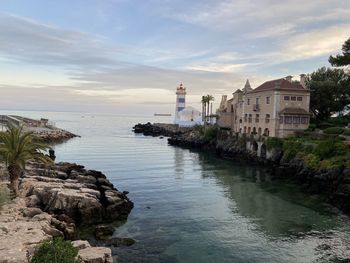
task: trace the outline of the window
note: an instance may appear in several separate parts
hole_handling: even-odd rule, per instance
[[[291,101],[296,101],[296,97],[295,96],[291,96]]]
[[[270,114],[266,114],[266,117],[265,122],[268,123],[269,123],[270,119]]]
[[[251,123],[252,121],[252,114],[249,114],[249,117],[248,122]]]
[[[258,123],[259,121],[259,114],[256,114],[255,122]]]
[[[297,101],[302,101],[302,97],[297,97]]]
[[[266,97],[266,104],[270,104],[270,97]]]
[[[178,101],[180,103],[185,103],[185,98],[179,98]]]
[[[259,98],[256,98],[256,104],[259,105]]]
[[[301,124],[308,124],[309,120],[309,118],[307,117],[301,117]]]
[[[247,101],[247,105],[250,105],[250,99],[248,97]]]
[[[280,116],[279,121],[280,124],[283,124],[283,116]]]
[[[293,124],[300,124],[300,117],[293,117]]]
[[[247,116],[249,115],[245,114],[244,121],[245,122],[247,122]]]
[[[290,97],[288,96],[284,96],[284,100],[287,101],[291,100],[290,99]]]
[[[285,122],[285,124],[292,124],[293,120],[293,117],[289,116],[285,116],[284,118]]]
[[[178,107],[178,111],[182,111],[184,108],[185,107]]]

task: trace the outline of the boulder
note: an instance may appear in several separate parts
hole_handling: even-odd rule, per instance
[[[113,263],[112,253],[110,248],[100,247],[86,247],[88,248],[81,249],[78,254],[85,263]]]

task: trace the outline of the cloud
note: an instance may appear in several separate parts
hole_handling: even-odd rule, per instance
[[[340,50],[341,47],[344,42],[350,35],[350,24],[341,25],[333,26],[326,28],[320,29],[297,35],[288,39],[283,45],[278,53],[274,55],[276,60],[282,62],[300,60],[304,60],[309,59],[314,57],[323,56],[327,58],[330,55]]]
[[[187,66],[186,69],[199,71],[218,72],[225,72],[225,73],[242,71],[248,64],[235,64],[213,63],[207,63],[200,65],[195,65],[197,64]]]
[[[116,63],[114,57],[123,50],[119,48],[109,45],[101,38],[77,31],[67,30],[35,21],[35,20],[4,13],[0,13],[0,53],[3,58],[18,61],[23,61],[29,63],[43,64],[59,66],[60,65],[68,66],[91,67],[108,66]]]

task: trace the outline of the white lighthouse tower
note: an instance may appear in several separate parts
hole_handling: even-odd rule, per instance
[[[178,124],[180,120],[180,117],[179,112],[181,112],[186,106],[185,95],[186,97],[186,89],[183,85],[182,83],[177,87],[176,94],[176,101],[175,118],[175,123]]]

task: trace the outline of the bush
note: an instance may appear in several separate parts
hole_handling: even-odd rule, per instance
[[[316,170],[319,166],[320,161],[319,157],[314,154],[310,153],[311,154],[308,154],[302,158],[308,168]]]
[[[287,161],[291,160],[292,159],[296,156],[298,152],[302,152],[303,148],[301,141],[294,139],[296,138],[291,138],[286,140],[285,140],[283,144],[283,149],[284,153],[283,158],[284,159]]]
[[[216,126],[208,126],[210,127],[206,127],[204,131],[204,140],[209,141],[217,137],[218,129]]]
[[[343,133],[343,135],[348,136],[350,136],[350,129],[345,129]]]
[[[307,130],[308,131],[314,131],[317,127],[317,125],[313,123],[311,124],[309,124],[309,126]]]
[[[322,141],[317,145],[315,149],[315,153],[319,158],[324,159],[331,158],[331,157],[344,155],[346,154],[348,150],[345,144],[341,141],[334,139],[327,139],[329,140]]]
[[[282,149],[283,145],[283,140],[279,138],[275,137],[268,137],[266,142],[266,146],[268,150],[277,149]]]
[[[36,250],[30,262],[33,263],[80,263],[83,261],[77,257],[78,253],[78,249],[73,247],[72,243],[70,241],[66,241],[61,238],[56,238],[50,241],[44,241]]]
[[[343,133],[345,129],[341,127],[331,127],[329,128],[325,128],[327,129],[323,130],[324,133],[329,134],[336,134],[338,135]]]
[[[336,168],[347,167],[349,160],[350,162],[350,156],[348,155],[346,156],[342,155],[344,156],[340,156],[332,157],[332,158],[321,161],[319,165],[319,169],[327,170]]]

